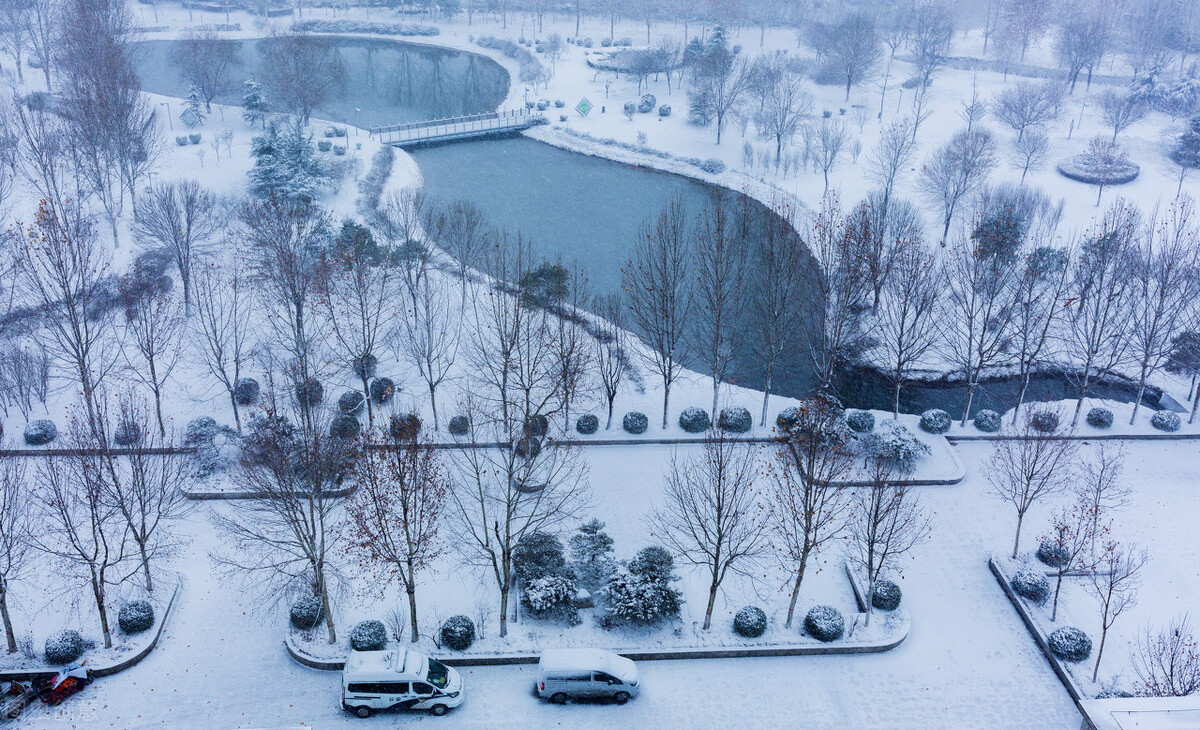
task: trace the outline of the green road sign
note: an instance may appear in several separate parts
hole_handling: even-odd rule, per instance
[[[592,103],[583,97],[574,110],[582,116],[586,117],[593,107]]]

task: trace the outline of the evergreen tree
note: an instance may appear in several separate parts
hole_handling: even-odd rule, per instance
[[[256,123],[261,122],[265,131],[267,118],[269,111],[269,104],[263,95],[261,85],[252,79],[248,79],[244,82],[242,103],[243,117],[246,122],[252,125]]]
[[[615,573],[615,564],[612,557],[614,541],[604,530],[605,524],[597,519],[593,519],[580,527],[577,534],[571,537],[569,543],[575,571],[580,584],[588,587],[602,585]]]
[[[265,133],[252,139],[251,154],[255,161],[254,166],[249,172],[251,194],[257,197],[306,202],[312,201],[321,189],[329,184],[330,171],[313,146],[310,136],[305,135],[302,128],[297,125],[281,133],[276,124],[269,124]]]
[[[1200,114],[1191,119],[1188,126],[1177,139],[1169,154],[1172,160],[1180,169],[1179,184],[1177,190],[1177,195],[1181,193],[1183,181],[1188,173],[1193,170],[1200,169]]]
[[[187,108],[199,119],[199,123],[202,125],[206,119],[205,108],[205,103],[203,95],[199,88],[195,84],[191,84],[187,98]]]

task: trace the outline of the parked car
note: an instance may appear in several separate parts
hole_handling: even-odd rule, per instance
[[[342,708],[366,719],[376,710],[427,710],[435,716],[441,716],[461,704],[464,698],[462,677],[455,670],[424,654],[410,650],[383,650],[379,651],[351,651],[344,666],[342,678]]]
[[[609,651],[598,649],[554,649],[544,652],[539,661],[538,696],[560,705],[569,699],[590,698],[609,698],[622,705],[639,693],[639,674],[634,662]]]

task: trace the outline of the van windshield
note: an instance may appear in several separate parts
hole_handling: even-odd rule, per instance
[[[449,669],[445,665],[434,659],[429,659],[429,669],[427,678],[428,682],[441,690],[447,687],[449,676]]]

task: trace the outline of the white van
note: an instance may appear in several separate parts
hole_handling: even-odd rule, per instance
[[[461,677],[455,670],[428,656],[412,650],[384,650],[380,651],[351,651],[345,663],[342,680],[342,708],[366,719],[376,710],[407,709],[427,710],[440,717],[463,702],[463,685]]]
[[[609,698],[622,705],[639,693],[639,674],[634,662],[609,651],[598,649],[554,649],[544,652],[540,659],[537,695],[558,704],[566,703],[567,699],[588,698]]]

